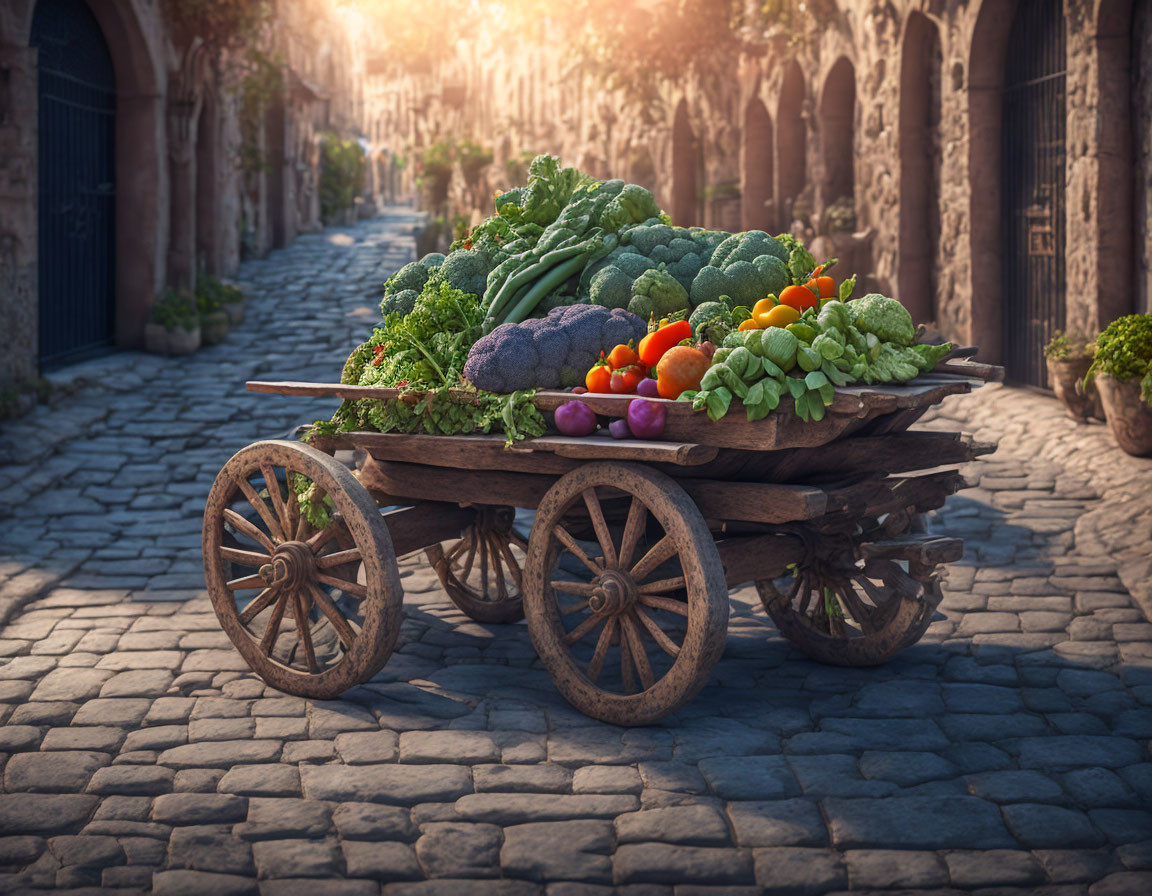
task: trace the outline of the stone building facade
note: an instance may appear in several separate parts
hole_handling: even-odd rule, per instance
[[[981,358],[1007,364],[1012,379],[1043,386],[1042,345],[1059,327],[1092,335],[1120,314],[1152,310],[1152,2],[1145,0],[827,0],[820,27],[798,40],[778,29],[750,32],[724,77],[687,77],[662,86],[657,109],[640,110],[626,97],[606,93],[561,60],[554,46],[480,41],[425,73],[380,71],[368,89],[387,101],[373,105],[373,130],[398,158],[446,133],[470,134],[494,147],[493,186],[505,185],[504,161],[526,151],[552,151],[598,175],[623,177],[651,186],[677,222],[733,229],[801,230],[820,241],[816,254],[840,256],[842,269],[860,272],[863,287],[893,294],[946,337],[981,346]]]
[[[291,241],[298,232],[319,229],[319,132],[360,133],[363,114],[361,53],[337,0],[277,0],[260,40],[275,72],[275,89],[253,116],[242,113],[236,59],[211,50],[199,36],[178,33],[158,0],[7,0],[0,4],[0,314],[4,336],[0,385],[29,379],[45,368],[108,345],[139,346],[151,306],[168,287],[191,287],[199,264],[211,274],[226,275],[235,270],[242,253],[260,254]]]

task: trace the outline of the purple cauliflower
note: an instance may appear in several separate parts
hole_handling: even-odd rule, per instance
[[[647,332],[647,324],[639,317],[622,309],[609,309],[601,306],[578,304],[554,309],[545,317],[501,325],[475,343],[471,349],[463,373],[478,389],[502,393],[534,388],[553,389],[583,384],[586,373],[604,351],[631,340],[637,343]]]

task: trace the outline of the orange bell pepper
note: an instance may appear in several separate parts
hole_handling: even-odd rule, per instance
[[[687,339],[691,339],[692,333],[690,324],[685,320],[681,320],[662,327],[644,337],[639,344],[638,353],[640,361],[649,368],[654,367],[667,350]]]

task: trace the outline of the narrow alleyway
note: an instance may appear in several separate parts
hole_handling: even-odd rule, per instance
[[[220,465],[239,447],[327,413],[333,403],[246,394],[248,378],[330,379],[373,322],[380,281],[411,256],[411,214],[396,209],[378,220],[314,236],[242,269],[250,294],[247,322],[224,344],[183,360],[124,353],[72,370],[76,391],[0,432],[0,487],[8,513],[0,551],[0,608],[28,601],[0,630],[0,892],[101,887],[108,892],[174,894],[536,894],[691,894],[943,892],[1114,894],[1152,893],[1152,630],[1125,583],[1139,568],[1140,541],[1116,535],[1152,501],[1152,472],[1113,449],[1102,427],[1076,428],[1049,399],[997,387],[947,402],[925,425],[1005,436],[1000,450],[965,470],[971,485],[936,515],[934,529],[967,539],[967,556],[948,570],[940,613],[922,642],[879,669],[839,669],[804,661],[776,632],[748,587],[735,591],[727,650],[702,694],[657,727],[627,730],[597,723],[566,706],[533,654],[525,626],[480,626],[456,612],[419,556],[402,562],[406,617],[395,653],[377,678],[330,703],[283,696],[252,676],[220,630],[202,589],[199,535],[203,499]]]

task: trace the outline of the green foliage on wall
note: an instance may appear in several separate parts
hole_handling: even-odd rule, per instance
[[[322,218],[327,221],[341,211],[352,207],[363,186],[366,169],[365,153],[360,143],[354,139],[343,139],[332,133],[322,134],[319,194]]]

